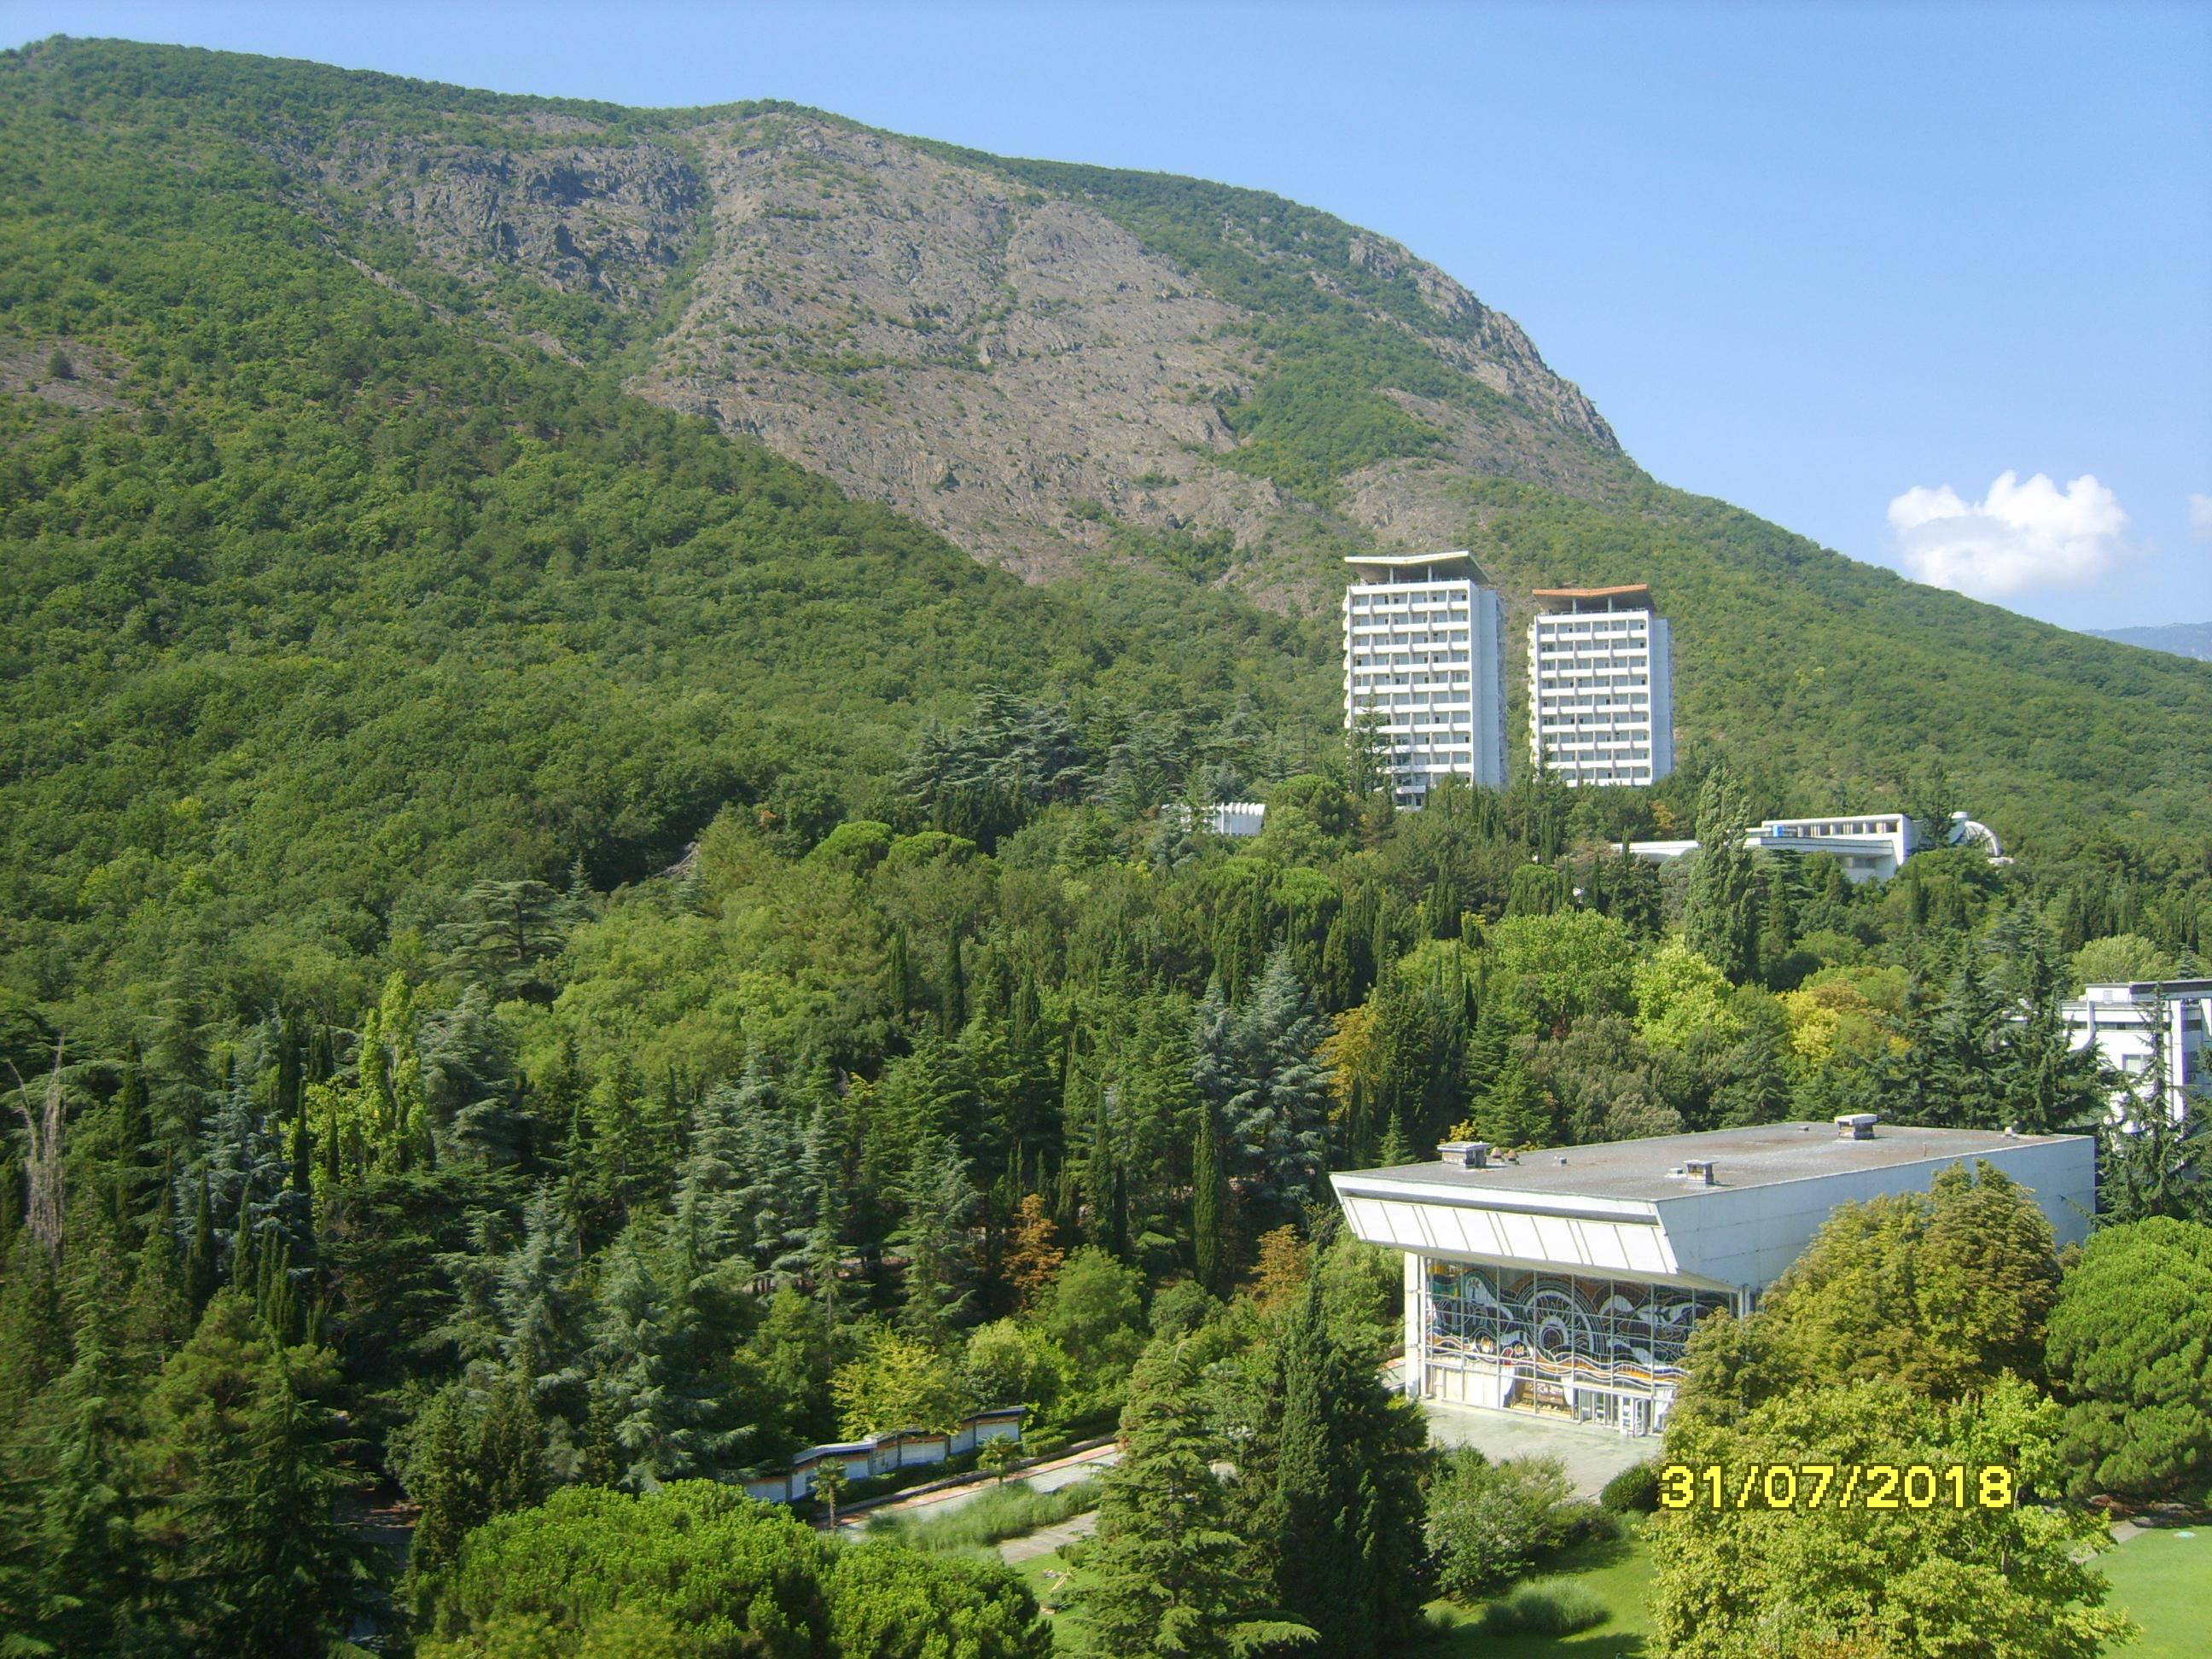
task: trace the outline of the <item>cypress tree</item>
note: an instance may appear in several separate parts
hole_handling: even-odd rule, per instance
[[[254,1239],[252,1219],[250,1188],[242,1188],[231,1245],[229,1280],[232,1287],[247,1297],[254,1296],[257,1288]]]
[[[217,1282],[217,1253],[208,1176],[204,1170],[198,1186],[191,1237],[185,1267],[185,1288],[187,1308],[196,1320],[213,1293]]]
[[[1760,883],[1753,854],[1742,846],[1743,834],[1752,817],[1746,799],[1724,770],[1717,769],[1706,778],[1701,793],[1698,829],[1699,848],[1691,872],[1686,910],[1684,939],[1688,946],[1719,968],[1733,983],[1742,984],[1753,977],[1757,970]]]
[[[956,927],[948,939],[939,994],[940,1033],[949,1038],[957,1036],[967,1024],[967,978],[961,938]]]
[[[1194,1139],[1192,1199],[1192,1231],[1194,1267],[1198,1281],[1216,1296],[1223,1293],[1228,1280],[1227,1190],[1219,1169],[1218,1133],[1210,1103],[1200,1102]]]

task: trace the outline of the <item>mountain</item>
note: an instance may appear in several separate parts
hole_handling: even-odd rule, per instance
[[[2212,661],[2212,623],[2150,625],[2105,630],[2083,630],[2100,638],[2204,661]]]
[[[624,881],[670,862],[723,801],[743,800],[795,836],[841,813],[891,814],[900,760],[928,720],[957,720],[988,686],[1061,704],[1139,796],[1176,787],[1201,760],[1261,780],[1327,760],[1335,740],[1334,596],[1344,553],[1376,547],[1471,546],[1521,617],[1531,586],[1649,580],[1676,625],[1679,735],[1691,769],[1726,757],[1775,810],[1887,803],[1931,761],[2007,841],[2212,830],[2212,673],[1914,585],[1645,476],[1516,325],[1396,244],[1279,198],[1197,181],[975,155],[781,104],[667,112],[508,96],[209,52],[55,39],[0,58],[0,412],[5,424],[0,787],[9,981],[58,996],[89,958],[152,998],[179,960],[222,956],[240,1003],[427,924],[435,894],[485,868]]]

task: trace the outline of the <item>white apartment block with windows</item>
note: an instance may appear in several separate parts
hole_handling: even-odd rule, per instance
[[[1503,605],[1471,555],[1464,550],[1433,554],[1354,556],[1346,560],[1354,573],[1343,600],[1346,719],[1348,731],[1369,722],[1389,754],[1398,805],[1418,808],[1440,778],[1457,775],[1481,786],[1503,788],[1507,780]]]
[[[2093,1048],[2119,1076],[2124,1090],[2146,1091],[2152,1073],[2163,1066],[2169,1112],[2177,1121],[2212,1104],[2212,978],[2178,978],[2171,981],[2088,985],[2081,997],[2062,1005],[2075,1048]],[[2124,1093],[2115,1098],[2115,1109],[2120,1111]]]
[[[1537,613],[1531,619],[1528,639],[1529,714],[1532,757],[1570,784],[1649,786],[1670,774],[1674,765],[1670,633],[1668,622],[1653,612],[1648,586],[1534,590]]]

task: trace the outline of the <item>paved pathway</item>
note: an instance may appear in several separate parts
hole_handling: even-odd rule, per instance
[[[1047,1554],[1094,1532],[1097,1522],[1097,1511],[1090,1510],[1022,1537],[1003,1540],[997,1547],[1003,1559],[1011,1564]]]
[[[1553,1419],[1524,1413],[1492,1411],[1430,1401],[1425,1403],[1432,1439],[1443,1446],[1474,1445],[1494,1462],[1516,1456],[1547,1455],[1559,1457],[1577,1494],[1593,1498],[1620,1470],[1657,1455],[1659,1438],[1627,1437],[1598,1425]]]
[[[989,1491],[997,1482],[988,1476],[972,1481],[934,1490],[839,1517],[840,1530],[860,1534],[877,1514],[893,1514],[919,1521],[946,1514]],[[1119,1460],[1119,1447],[1111,1442],[1030,1468],[1008,1477],[1008,1483],[1024,1482],[1036,1491],[1048,1492],[1096,1475]]]

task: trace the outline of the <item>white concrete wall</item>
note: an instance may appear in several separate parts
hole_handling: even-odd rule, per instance
[[[1659,1218],[1684,1275],[1720,1286],[1764,1288],[1795,1261],[1838,1205],[1889,1194],[1927,1190],[1937,1171],[1962,1160],[1971,1169],[1977,1158],[1952,1156],[1882,1168],[1844,1170],[1803,1180],[1741,1188],[1704,1188],[1658,1202]],[[2030,1189],[2062,1244],[2086,1238],[2094,1206],[2095,1143],[2087,1136],[2027,1142],[1976,1154]]]

